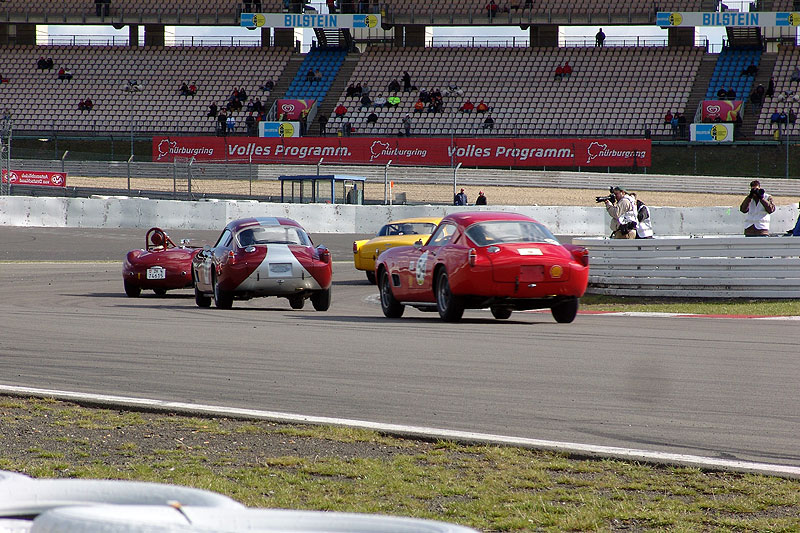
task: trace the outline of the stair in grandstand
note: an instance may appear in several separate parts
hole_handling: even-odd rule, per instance
[[[727,37],[728,43],[731,48],[760,48],[762,44],[761,31],[759,27],[729,27],[727,29]]]
[[[275,81],[275,85],[268,99],[263,102],[267,110],[271,109],[275,102],[279,99],[284,98],[288,90],[291,80],[297,75],[305,57],[299,54],[293,54],[290,58],[281,76]]]
[[[296,99],[316,99],[318,105],[325,101],[326,96],[347,54],[346,49],[316,47],[307,53],[298,71],[291,81],[285,98]],[[309,82],[306,77],[309,70],[314,71],[319,70],[322,74],[322,81],[316,82]]]
[[[706,99],[719,99],[717,92],[721,89],[734,89],[737,100],[746,100],[753,86],[753,76],[741,75],[743,71],[751,64],[759,66],[761,54],[761,47],[747,48],[735,48],[730,46],[723,49],[719,56],[706,93]]]
[[[692,89],[689,95],[685,108],[687,123],[693,123],[701,101],[705,99],[705,95],[715,68],[718,56],[715,54],[704,54],[697,72]]]
[[[342,48],[349,51],[352,48],[353,40],[349,29],[345,28],[340,30],[320,28],[315,28],[314,30],[316,39],[319,47],[324,48]]]
[[[745,111],[741,127],[741,132],[737,135],[737,139],[750,139],[754,137],[756,128],[760,114],[760,110],[751,104],[749,100],[749,95],[745,95]],[[753,87],[757,87],[761,83],[765,89],[768,87],[770,78],[773,74],[778,54],[774,53],[762,53],[759,65],[759,71],[753,82]]]
[[[345,59],[328,91],[331,97],[326,99],[320,106],[318,110],[317,117],[321,112],[328,117],[332,116],[339,95],[345,92],[347,84],[359,61],[359,55],[354,53],[348,55]],[[321,134],[318,122],[314,121],[314,123],[309,125],[308,131],[309,135],[316,136]]]

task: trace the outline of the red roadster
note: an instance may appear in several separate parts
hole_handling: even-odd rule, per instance
[[[315,247],[304,229],[296,222],[287,218],[273,218],[265,217],[234,220],[226,226],[214,247],[206,247],[193,259],[192,266],[194,274],[196,304],[200,307],[210,307],[212,297],[217,308],[231,308],[234,299],[245,300],[255,297],[274,296],[287,298],[293,309],[302,309],[306,299],[310,299],[315,310],[327,311],[331,302],[332,261],[330,251],[322,245]]]
[[[578,246],[560,244],[548,229],[533,219],[520,214],[497,212],[463,212],[446,216],[424,245],[420,240],[413,246],[390,248],[378,257],[376,272],[383,314],[393,319],[402,316],[406,304],[422,310],[437,310],[445,321],[460,321],[465,309],[489,308],[496,319],[508,319],[514,310],[550,308],[556,322],[567,323],[573,321],[578,311],[578,300],[586,291],[588,280],[588,251]]]
[[[194,256],[200,251],[199,247],[188,246],[188,241],[182,241],[181,246],[177,246],[162,229],[155,227],[147,230],[145,249],[133,250],[127,253],[123,265],[123,281],[126,294],[130,297],[138,297],[144,289],[152,290],[158,295],[164,295],[167,290],[179,289],[192,287],[191,263]]]

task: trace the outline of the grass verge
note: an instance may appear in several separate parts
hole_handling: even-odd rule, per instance
[[[800,316],[800,300],[792,299],[776,300],[686,298],[662,298],[611,296],[605,295],[588,294],[581,298],[581,309],[591,311],[640,312],[657,312],[686,314],[768,316]]]
[[[449,521],[484,531],[762,531],[800,532],[800,481],[756,475],[701,471],[695,468],[658,466],[611,460],[578,460],[557,454],[507,447],[401,439],[361,429],[283,424],[222,418],[197,418],[167,414],[84,407],[68,402],[0,396],[0,469],[25,473],[34,477],[123,479],[170,483],[210,490],[229,496],[250,507],[304,509],[388,514]]]

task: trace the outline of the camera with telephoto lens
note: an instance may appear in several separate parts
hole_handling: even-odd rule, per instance
[[[763,188],[752,188],[750,192],[750,196],[755,199],[761,199],[764,197],[765,191]]]
[[[616,197],[614,194],[613,187],[609,187],[609,192],[611,193],[607,196],[601,196],[595,197],[596,204],[597,203],[602,203],[606,201],[608,201],[612,204],[616,202]]]

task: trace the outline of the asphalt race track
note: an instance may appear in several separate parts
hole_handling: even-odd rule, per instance
[[[483,433],[800,466],[800,365],[798,359],[800,332],[796,322],[776,320],[635,317],[580,315],[573,324],[557,324],[548,313],[516,313],[507,321],[494,320],[488,311],[467,311],[461,324],[444,324],[436,314],[407,309],[404,319],[384,319],[373,287],[349,262],[353,235],[312,236],[332,249],[335,262],[333,303],[330,311],[291,310],[287,301],[273,298],[234,303],[233,310],[198,309],[191,290],[174,291],[161,298],[148,291],[136,299],[126,298],[121,285],[121,260],[125,251],[143,246],[143,230],[85,230],[0,227],[0,234],[0,384],[148,398]],[[169,232],[174,240],[187,237],[212,243],[218,232]]]

